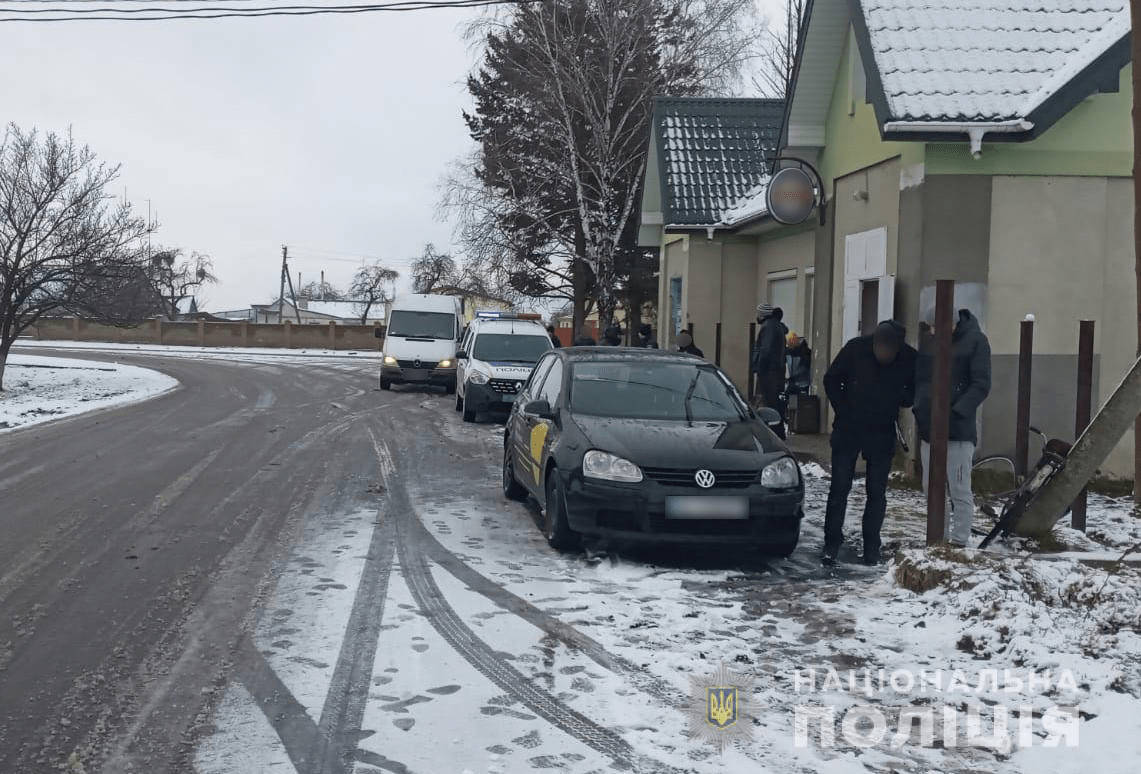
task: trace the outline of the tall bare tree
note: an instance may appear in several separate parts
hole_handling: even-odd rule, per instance
[[[389,289],[400,274],[395,270],[387,267],[378,261],[370,265],[362,267],[355,274],[350,287],[350,294],[357,303],[362,325],[366,324],[372,307],[376,305],[382,305],[391,300]]]
[[[631,258],[636,248],[636,215],[647,151],[652,97],[658,94],[695,94],[724,90],[735,81],[752,51],[752,0],[560,0],[516,6],[492,22],[483,19],[476,28],[483,37],[484,57],[480,70],[468,81],[477,109],[467,117],[473,138],[481,145],[475,175],[486,191],[475,190],[462,174],[449,191],[459,191],[460,239],[467,249],[472,236],[485,252],[489,227],[500,233],[489,243],[506,247],[499,257],[513,266],[506,273],[511,287],[527,295],[572,296],[576,325],[581,323],[588,292],[593,296],[604,324],[609,324],[618,299],[622,269],[641,270],[644,263]]]
[[[761,43],[761,52],[759,58],[759,67],[752,79],[754,88],[764,96],[775,98],[787,98],[790,94],[804,12],[805,0],[786,0],[784,19],[777,23],[772,20],[768,20]]]
[[[44,315],[64,312],[102,318],[132,318],[136,312],[133,302],[149,293],[142,237],[148,233],[147,221],[135,215],[128,203],[114,200],[108,189],[118,176],[119,167],[102,164],[88,147],[77,145],[70,135],[42,134],[9,124],[0,143],[0,390],[9,353],[17,337]]]

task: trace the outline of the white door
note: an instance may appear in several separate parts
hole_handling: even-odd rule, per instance
[[[850,279],[845,281],[843,303],[843,320],[842,335],[843,343],[846,343],[859,335],[860,306],[861,296],[861,281]]]
[[[894,300],[895,278],[893,275],[885,275],[878,278],[878,320],[881,321],[895,319],[894,306]]]

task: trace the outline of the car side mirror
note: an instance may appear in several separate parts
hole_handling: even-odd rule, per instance
[[[374,337],[377,339],[384,339],[384,330],[380,328],[376,328],[374,331]]]
[[[758,416],[765,425],[771,428],[775,428],[780,427],[783,423],[779,413],[775,410],[769,407],[762,407],[758,409]]]
[[[530,402],[524,406],[524,413],[535,415],[542,419],[555,419],[555,414],[547,400],[536,400]]]
[[[466,351],[462,350],[457,350],[455,354],[455,359],[459,360],[463,360],[468,359],[468,355]]]

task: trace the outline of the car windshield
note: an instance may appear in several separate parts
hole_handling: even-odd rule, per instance
[[[713,366],[696,362],[694,364],[671,362],[584,362],[573,365],[570,398],[571,412],[604,417],[688,421],[735,421],[745,416],[745,410],[734,390]]]
[[[455,314],[406,310],[397,310],[392,312],[388,327],[388,334],[402,337],[444,339],[455,339]]]
[[[545,335],[521,335],[489,333],[481,333],[476,336],[471,358],[491,362],[515,362],[533,364],[547,351],[552,348],[550,339]]]

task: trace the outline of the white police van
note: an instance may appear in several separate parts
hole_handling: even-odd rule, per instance
[[[541,355],[553,347],[547,330],[540,324],[538,315],[503,312],[479,312],[466,329],[456,354],[457,367],[456,410],[462,411],[464,421],[473,421],[479,412],[508,412]]]

